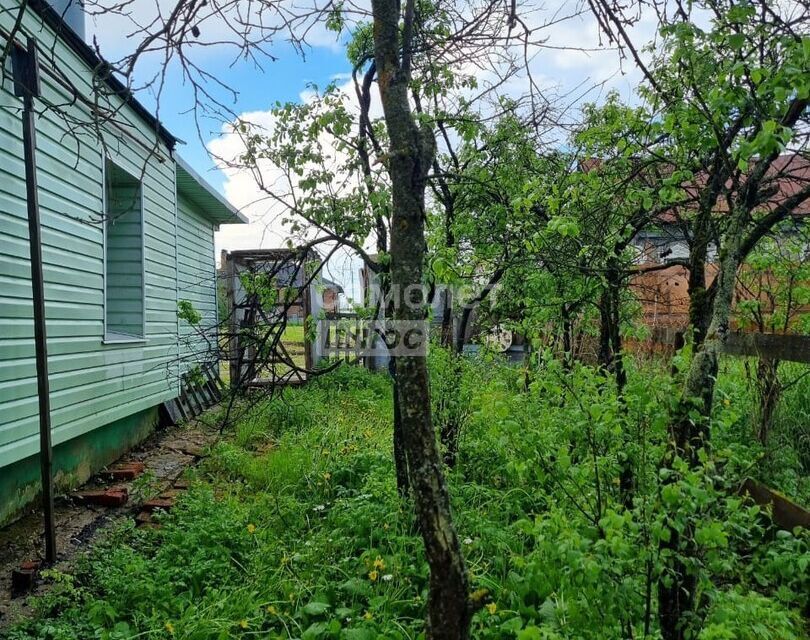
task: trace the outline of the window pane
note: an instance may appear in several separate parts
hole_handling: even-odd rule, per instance
[[[144,311],[142,216],[141,185],[138,180],[108,161],[106,169],[106,200],[107,204],[106,219],[106,270],[105,279],[106,293],[105,308],[107,337],[143,337]]]

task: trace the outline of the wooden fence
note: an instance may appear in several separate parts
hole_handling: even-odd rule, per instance
[[[368,322],[353,313],[338,312],[326,314],[320,323],[320,338],[323,348],[323,355],[328,358],[342,360],[354,364],[362,364],[365,351],[369,345],[370,333]]]
[[[732,332],[722,344],[721,350],[724,354],[741,357],[766,357],[772,359],[803,363],[810,363],[810,336],[775,334]],[[669,327],[655,328],[649,342],[654,346],[659,345],[671,348],[676,348],[683,344],[683,332]]]
[[[168,415],[170,423],[174,424],[194,418],[221,401],[225,389],[225,385],[220,376],[218,362],[209,362],[181,375],[180,395],[176,398],[163,403],[163,407]]]

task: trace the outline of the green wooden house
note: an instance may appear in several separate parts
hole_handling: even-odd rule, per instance
[[[15,40],[21,42],[33,35],[39,43],[43,98],[37,102],[37,171],[42,228],[55,481],[60,488],[75,486],[149,434],[159,421],[159,407],[179,395],[181,374],[197,360],[210,357],[207,340],[216,329],[216,280],[214,234],[219,225],[247,221],[176,154],[176,139],[113,78],[105,80],[101,98],[92,88],[100,61],[83,39],[80,14],[64,12],[41,0],[28,0]],[[8,65],[0,89],[0,410],[0,524],[8,521],[36,499],[40,486],[38,466],[38,411],[20,99],[15,98]],[[4,48],[20,14],[21,0],[0,0],[0,46]],[[178,317],[178,303],[189,299],[203,316],[204,337]]]

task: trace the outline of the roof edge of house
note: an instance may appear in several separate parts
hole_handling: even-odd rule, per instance
[[[198,173],[179,154],[174,154],[178,174],[182,173],[199,187],[199,190],[190,189],[188,185],[182,184],[186,181],[178,181],[178,191],[185,195],[200,207],[202,215],[215,222],[222,224],[249,224],[249,219],[232,204],[226,198]]]
[[[63,19],[56,10],[45,0],[28,0],[28,6],[49,26],[54,30],[57,36],[62,38],[67,45],[93,70],[106,63]],[[130,90],[117,78],[113,75],[109,75],[105,80],[105,84],[120,98],[133,109],[138,116],[152,129],[156,132],[172,152],[180,139],[171,134],[152,112],[145,107],[135,98]]]

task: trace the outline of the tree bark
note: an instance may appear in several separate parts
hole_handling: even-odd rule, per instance
[[[617,396],[625,416],[627,407],[624,401],[624,392],[627,382],[627,375],[623,359],[623,348],[621,332],[621,299],[622,275],[616,260],[610,260],[605,273],[605,284],[599,301],[600,325],[599,348],[599,364],[606,374],[612,374],[615,381]],[[624,437],[626,445],[619,454],[621,466],[619,480],[620,498],[626,509],[632,509],[635,483],[632,458],[627,453],[630,449],[628,436],[625,432]]]
[[[740,249],[745,213],[737,211],[726,239],[726,244],[720,264],[715,293],[713,297],[711,320],[704,339],[693,356],[671,432],[671,447],[664,465],[672,469],[672,462],[676,456],[686,459],[692,468],[699,464],[698,451],[709,444],[709,423],[713,402],[720,350],[728,334],[737,274],[740,262]],[[681,558],[694,556],[695,550],[691,527],[686,526],[682,536],[675,528],[670,528],[670,540],[661,544],[661,549],[673,554],[668,574],[669,580],[661,580],[658,587],[659,609],[659,622],[663,640],[684,640],[690,636],[689,616],[696,608],[696,577]],[[690,412],[696,408],[701,418],[695,420]]]
[[[453,334],[453,313],[452,292],[449,287],[445,287],[442,292],[442,309],[443,313],[442,318],[440,340],[443,348],[452,349],[454,345]]]
[[[608,295],[610,302],[610,312],[609,333],[611,357],[611,365],[615,381],[617,396],[623,415],[627,417],[627,407],[624,396],[625,388],[627,384],[627,373],[624,365],[621,329],[621,274],[615,265],[608,269]],[[623,437],[626,444],[620,458],[621,468],[619,483],[621,500],[626,509],[632,509],[635,490],[635,479],[633,459],[629,454],[631,450],[630,443],[630,437],[625,428],[623,432]]]
[[[706,276],[705,253],[702,259],[694,260],[690,269],[688,282],[689,304],[689,320],[692,331],[694,349],[699,348],[705,340],[712,313],[712,297],[709,289],[706,285]]]
[[[398,492],[400,497],[404,498],[408,496],[410,489],[410,485],[408,471],[407,454],[405,446],[400,405],[397,391],[396,372],[395,363],[393,357],[389,357],[389,374],[393,382],[393,454],[395,466],[395,472]]]
[[[422,286],[425,251],[424,229],[426,177],[435,153],[435,142],[430,131],[417,126],[409,101],[410,63],[414,14],[414,0],[407,0],[400,39],[400,2],[396,0],[372,0],[375,55],[379,88],[390,145],[388,164],[392,187],[391,270],[394,293],[398,303],[395,316],[398,321],[419,322],[425,319],[424,300],[402,300],[407,286]],[[426,628],[427,639],[468,639],[472,611],[468,595],[468,577],[458,538],[452,523],[449,494],[443,472],[441,456],[432,422],[427,363],[422,355],[397,355],[395,359],[396,375],[395,381],[414,504],[430,570]]]
[[[460,354],[463,352],[467,331],[473,308],[471,304],[466,304],[463,308],[455,333],[454,346],[454,352]]]
[[[571,318],[571,313],[566,302],[561,305],[562,328],[563,350],[563,364],[564,370],[569,371],[573,370],[573,322]]]
[[[716,163],[713,168],[712,177],[705,191],[701,194],[699,207],[692,225],[692,235],[690,243],[688,291],[689,297],[689,318],[693,333],[694,349],[697,350],[704,341],[707,334],[712,312],[712,298],[706,284],[706,265],[712,230],[712,214],[726,174]]]
[[[606,372],[610,371],[612,365],[611,332],[610,322],[611,320],[609,296],[606,287],[602,292],[598,304],[598,308],[600,319],[598,361],[599,367]]]
[[[763,447],[767,447],[769,434],[772,426],[775,412],[782,391],[779,376],[779,367],[780,361],[771,358],[761,357],[758,362],[757,371],[757,383],[760,399],[760,405],[759,426],[757,435],[760,443]]]
[[[463,305],[454,341],[454,349],[456,354],[462,353],[466,339],[469,324],[472,314],[474,308],[485,300],[500,281],[506,271],[506,265],[500,265],[493,273],[485,286],[474,298]]]

